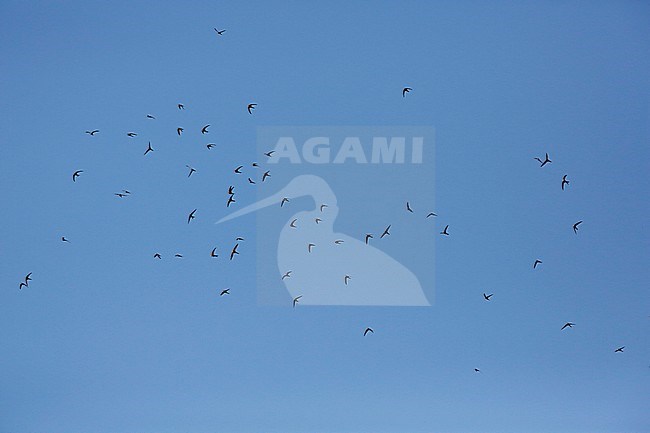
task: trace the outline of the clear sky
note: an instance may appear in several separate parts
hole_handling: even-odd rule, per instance
[[[650,432],[649,162],[650,158],[650,6],[638,1],[261,2],[24,2],[0,2],[0,228],[0,432],[182,433],[187,432]],[[368,194],[367,207],[399,213],[392,222],[377,212],[361,220],[362,201],[340,209],[337,229],[358,238],[390,221],[398,227],[384,244],[374,243],[410,266],[435,294],[431,307],[296,307],[259,305],[256,269],[264,251],[256,251],[256,215],[219,225],[235,166],[260,159],[256,143],[258,127],[275,125],[417,125],[435,127],[435,169],[428,192],[435,197],[436,220],[409,225],[404,207],[411,184],[396,185],[396,195]],[[244,237],[240,255],[231,262],[226,257],[236,235]],[[240,184],[238,206],[254,202],[257,195]],[[533,158],[548,152],[553,162],[542,168]],[[390,246],[411,238],[408,253]],[[28,272],[33,272],[28,288],[18,289]],[[565,173],[571,183],[564,192],[559,185]],[[250,101],[259,104],[251,116],[245,109]],[[133,193],[121,199],[113,195],[124,188]],[[196,219],[187,225],[187,214],[196,207]],[[84,170],[75,183],[70,178],[74,170]],[[143,157],[149,140],[156,151]],[[186,164],[198,169],[188,180]],[[578,235],[570,227],[583,219]],[[449,237],[437,234],[449,223]],[[100,129],[93,138],[83,131]],[[560,331],[566,321],[577,325]],[[217,246],[219,258],[208,255]]]

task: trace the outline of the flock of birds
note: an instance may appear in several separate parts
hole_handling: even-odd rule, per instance
[[[235,196],[235,186],[229,185],[225,207],[229,208],[236,203]],[[238,250],[241,241],[245,240],[241,237],[237,237],[229,255],[229,260],[240,254]],[[547,152],[543,159],[539,157],[533,157],[539,164],[541,169],[552,163]],[[29,272],[19,284],[19,289],[29,288],[33,273]],[[72,181],[76,183],[85,171],[80,169],[72,172]],[[563,175],[560,185],[562,192],[570,185],[567,175]],[[113,194],[121,199],[131,195],[130,190],[122,190]],[[198,209],[194,209],[187,215],[187,224],[191,223],[196,217]],[[149,140],[143,156],[147,157],[155,150]],[[249,103],[245,108],[251,116],[258,105],[255,103]],[[578,234],[579,226],[584,222],[580,220],[572,225],[573,233]],[[92,137],[100,133],[100,129],[91,129],[84,132]],[[411,87],[405,87],[401,90],[403,99],[413,90]],[[198,170],[186,164],[188,171],[187,178],[191,177]],[[449,225],[445,226],[439,234],[443,236],[450,236]],[[572,322],[567,322],[559,330],[572,329],[576,324]],[[391,225],[388,225],[382,233],[380,239],[390,235]],[[364,337],[375,333],[371,327],[366,327],[363,332]],[[261,177],[261,182],[265,182],[271,175],[270,171],[265,171]],[[200,129],[202,136],[209,133],[210,123]],[[483,301],[490,302],[494,294],[483,293]],[[294,309],[298,304],[302,296],[296,296],[291,301]],[[225,296],[230,295],[230,288],[226,288],[220,291],[219,296]],[[234,174],[241,175],[244,166],[240,165],[233,170]],[[535,269],[544,262],[537,258],[531,266]],[[366,245],[373,237],[373,233],[368,233],[364,235]],[[216,246],[210,253],[210,257],[215,258],[219,257]],[[410,202],[406,201],[406,212],[414,213]],[[177,127],[176,132],[179,137],[185,132],[184,127]],[[291,277],[292,271],[288,271],[281,276],[281,280]],[[137,132],[130,131],[125,134],[131,138],[138,136]],[[217,36],[221,36],[227,31],[214,28]],[[157,252],[152,255],[154,259],[161,260],[163,256]],[[272,150],[264,153],[264,157],[271,158],[274,152]],[[177,109],[182,111],[186,108],[184,104],[178,102]],[[281,207],[289,202],[289,198],[283,198],[280,204]],[[425,218],[437,217],[437,213],[429,212]],[[615,348],[614,352],[624,352],[625,346]],[[151,114],[146,114],[147,119],[154,121],[156,117]],[[209,143],[205,146],[209,150],[215,147],[215,143]],[[247,180],[251,185],[257,182],[249,176]],[[346,286],[351,275],[345,275],[344,281]],[[62,242],[71,242],[64,236],[60,238]],[[182,254],[176,253],[175,258],[183,258]],[[252,167],[259,167],[258,163],[252,162]],[[290,225],[295,228],[295,219]],[[321,211],[327,204],[321,205]],[[478,373],[479,369],[475,368],[474,371]],[[307,247],[311,250],[312,244]]]

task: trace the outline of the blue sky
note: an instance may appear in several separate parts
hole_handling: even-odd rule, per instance
[[[5,432],[387,432],[584,432],[650,431],[649,254],[648,212],[650,7],[640,2],[300,2],[32,2],[4,1],[0,6],[0,113],[0,189],[3,199],[0,275],[0,431]],[[429,308],[303,307],[258,306],[256,292],[255,215],[218,227],[234,167],[257,159],[257,127],[275,125],[418,125],[435,127],[435,170],[431,187],[438,216],[429,233],[411,231],[414,267],[426,262],[429,271],[420,278],[435,285],[435,300]],[[393,198],[343,206],[337,221],[341,231],[363,237],[358,211],[392,206]],[[245,237],[250,247],[232,262],[223,260],[236,235]],[[541,169],[533,158],[547,152],[554,162]],[[34,272],[28,289],[17,290],[26,273]],[[240,201],[251,204],[257,197],[247,189]],[[123,200],[112,195],[124,188],[134,193]],[[564,173],[572,182],[565,192],[559,188]],[[187,225],[187,213],[198,207],[197,219]],[[259,103],[253,116],[245,111],[249,102]],[[208,256],[215,245],[222,255],[216,261]],[[576,236],[570,228],[577,220],[584,220]],[[74,184],[70,175],[81,168],[84,172]],[[186,163],[199,170],[189,180]],[[156,150],[143,158],[149,139]],[[414,89],[405,99],[400,92],[405,85]],[[204,124],[212,125],[206,137],[198,132]],[[495,293],[490,303],[483,300],[482,292]],[[101,132],[92,138],[83,132],[95,128]],[[437,235],[449,223],[450,237]],[[559,330],[568,321],[577,323],[573,329]],[[386,221],[370,219],[373,229]],[[376,333],[363,338],[367,325]],[[228,30],[218,37],[212,27]],[[231,296],[217,296],[227,286]]]

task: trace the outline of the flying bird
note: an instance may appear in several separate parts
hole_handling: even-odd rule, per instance
[[[410,206],[409,202],[407,200],[406,205],[406,210],[412,213],[413,213],[413,211]]]
[[[235,203],[236,202],[233,197],[235,196],[231,195],[230,195],[228,200],[227,203],[227,207],[229,207],[231,203]]]
[[[188,224],[189,224],[191,220],[195,218],[195,216],[194,215],[197,210],[198,209],[194,209],[188,216],[188,221],[187,219]]]
[[[367,243],[370,241],[368,240],[373,238],[373,235],[371,234],[366,234],[365,237],[365,244],[369,244]]]
[[[474,368],[474,371],[478,373],[479,371],[480,373],[480,370],[476,368]]]
[[[216,253],[216,246],[211,252],[210,256],[214,258],[218,257],[218,255]]]
[[[214,29],[217,34],[218,35],[220,36],[221,35],[227,30],[223,29],[225,30],[219,30],[216,28],[214,28]]]
[[[614,351],[617,352],[624,352],[624,350],[625,346],[623,346],[618,348]]]
[[[198,171],[192,167],[188,165],[185,166],[190,169],[188,176],[188,179],[194,172]]]
[[[582,221],[579,221],[574,224],[573,225],[573,230],[576,235],[578,231],[578,226],[584,221],[580,220]]]
[[[31,272],[27,274],[24,279],[25,284],[28,285],[29,281],[30,281],[33,279],[31,278],[32,272]]]
[[[223,289],[220,293],[220,296],[227,295],[231,294],[230,293],[229,290],[230,290],[228,287],[227,289]]]
[[[240,237],[238,237],[234,240],[237,241],[244,241],[244,238]]]
[[[561,189],[564,190],[565,184],[568,185],[570,183],[569,180],[565,179],[567,178],[567,175],[564,175],[562,179],[561,185]]]
[[[233,195],[234,193],[234,187],[233,185],[229,186],[228,193],[228,194]]]
[[[276,152],[274,151],[270,151],[265,153],[264,154],[264,155],[270,158],[271,156],[272,158],[272,154]]]
[[[449,235],[448,230],[449,225],[446,225],[443,231],[439,233],[442,235],[447,235],[447,236]]]
[[[308,246],[308,252],[311,252],[313,247],[316,245],[312,243],[309,243]]]
[[[119,196],[117,197],[122,198],[126,196],[126,194],[120,193],[116,193],[113,195]]]
[[[547,154],[546,152],[544,161],[543,161],[538,157],[533,158],[542,164],[539,166],[542,167],[548,163],[549,163],[553,162],[549,159],[548,152]]]
[[[257,183],[250,178],[249,176],[247,179],[250,184],[255,184]]]
[[[76,182],[76,178],[80,176],[81,173],[83,173],[83,170],[78,170],[73,173],[72,178],[73,182]]]
[[[183,255],[179,253],[176,253],[175,256],[177,258],[183,258]]]
[[[320,211],[323,212],[323,209],[328,207],[328,205],[326,204],[321,204],[320,207]]]
[[[209,143],[206,145],[207,149],[211,149],[211,148],[215,147],[215,144],[213,143]]]
[[[321,218],[315,218],[316,225],[317,224],[318,224],[323,221],[322,220]]]
[[[204,134],[208,133],[209,131],[208,132],[208,128],[210,125],[208,124],[206,125],[201,129],[201,133]]]
[[[533,265],[534,270],[535,269],[537,265],[542,263],[542,261],[538,259],[536,259]]]
[[[484,293],[483,292],[483,296],[486,301],[490,301],[490,298],[494,295],[492,294],[486,295],[488,294]]]
[[[96,130],[89,131],[85,131],[85,133],[90,135],[93,136],[100,131],[98,130],[94,129]]]
[[[384,231],[380,237],[380,239],[387,235],[391,235],[390,234],[389,230],[391,226],[390,224]]]
[[[347,285],[349,280],[352,278],[348,275],[345,275],[344,278],[344,284]]]
[[[239,254],[239,251],[238,253],[237,249],[239,245],[238,242],[233,248],[230,254],[230,260],[232,260],[235,254]]]
[[[234,173],[241,174],[241,169],[244,167],[241,165],[237,167],[234,171]]]
[[[286,197],[284,197],[281,201],[280,205],[282,208],[284,204],[289,202],[290,200]]]
[[[185,109],[184,105],[179,103],[178,105],[177,103],[177,106],[179,110],[183,110]]]
[[[151,115],[147,114],[146,117],[150,119],[155,119],[155,117]]]
[[[156,253],[152,256],[156,259],[160,259],[162,258],[160,254],[158,253]]]
[[[137,133],[133,132],[129,132],[128,131],[127,136],[132,137],[138,136],[137,135]]]
[[[293,307],[295,308],[296,305],[302,297],[302,295],[301,295],[299,296],[298,296],[294,298],[293,299]]]
[[[295,219],[291,221],[290,226],[290,227],[295,228],[296,228],[295,222],[296,224],[297,219]]]
[[[150,140],[148,143],[148,147],[144,154],[145,155],[150,152],[154,151],[154,150],[151,146]]]
[[[291,269],[290,271],[287,271],[283,276],[282,274],[281,280],[284,280],[286,278],[290,278],[290,274],[292,273]]]
[[[410,92],[413,89],[409,87],[405,87],[402,92],[404,98],[405,96],[405,94]]]
[[[264,182],[266,178],[271,176],[270,173],[270,171],[266,171],[266,173],[265,171],[262,177],[262,181]]]
[[[23,286],[27,288],[29,286],[26,283],[22,282],[19,285],[19,289],[22,290]]]
[[[428,213],[430,214],[427,214],[426,218],[428,218],[432,216],[435,217],[438,215],[432,212]]]
[[[365,337],[368,333],[373,333],[374,335],[374,330],[372,328],[368,327],[367,327],[364,332],[363,336]]]
[[[177,128],[177,133],[180,137],[181,135],[184,130],[184,128],[180,127]]]
[[[250,103],[249,105],[248,103],[247,109],[250,115],[251,113],[252,115],[252,110],[254,110],[256,108],[257,104],[255,103]]]
[[[62,242],[69,242],[67,243],[71,242],[64,237],[66,236],[62,236],[61,239]]]
[[[341,244],[345,242],[342,240],[335,240],[334,243],[338,245],[340,245]]]
[[[569,328],[571,328],[576,325],[574,324],[576,323],[569,322],[565,323],[562,327],[561,330],[563,330],[568,327]]]

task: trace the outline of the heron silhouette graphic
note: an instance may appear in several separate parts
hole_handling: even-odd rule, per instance
[[[297,212],[287,220],[280,232],[277,250],[278,280],[283,282],[291,297],[302,296],[301,305],[396,306],[426,306],[430,305],[417,277],[405,266],[379,249],[349,235],[334,232],[333,226],[338,213],[336,196],[326,181],[316,175],[298,175],[278,192],[224,217],[215,224],[219,224],[272,205],[296,198],[307,196],[314,200],[314,209]],[[280,278],[291,270],[290,278]]]

